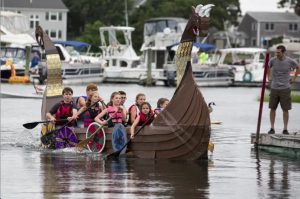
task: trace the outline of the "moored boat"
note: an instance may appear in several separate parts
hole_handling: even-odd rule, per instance
[[[131,142],[127,149],[134,156],[142,158],[161,159],[180,159],[187,160],[206,159],[210,135],[210,119],[207,105],[193,78],[191,63],[191,55],[192,43],[197,36],[206,36],[209,22],[209,12],[212,6],[211,4],[206,6],[199,5],[193,12],[184,32],[182,36],[180,44],[176,54],[177,58],[177,88],[168,106],[156,117],[151,125],[145,126]],[[48,70],[48,81],[42,104],[42,116],[44,120],[47,111],[57,102],[61,99],[62,84],[61,73],[61,66],[58,54],[53,44],[46,34],[38,27],[36,32],[38,42],[44,45],[47,56]],[[106,142],[103,152],[110,153],[114,151],[112,145],[112,128],[104,127]],[[74,132],[78,140],[84,140],[86,137],[86,128],[75,128]],[[129,129],[127,129],[127,140],[130,136]],[[70,143],[66,138],[66,146]]]

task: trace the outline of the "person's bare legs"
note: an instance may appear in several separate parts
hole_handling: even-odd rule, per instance
[[[289,117],[289,112],[287,111],[283,111],[283,116],[284,130],[287,130],[288,123]]]
[[[270,112],[270,119],[271,129],[276,129],[274,127],[276,114],[276,110],[275,109],[271,109]]]

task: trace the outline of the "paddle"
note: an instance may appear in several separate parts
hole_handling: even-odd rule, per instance
[[[43,123],[48,123],[52,121],[46,120],[43,121],[40,121],[27,123],[23,124],[23,128],[24,127],[28,129],[32,129],[35,128],[38,124]],[[56,122],[63,122],[67,121],[67,119],[64,119],[55,121]]]
[[[115,158],[119,157],[120,154],[125,147],[130,143],[132,139],[129,139],[124,145],[121,149],[106,156],[105,159],[108,158]],[[147,124],[152,118],[153,117],[149,117],[147,120],[134,135],[135,138],[136,134],[137,136],[140,131],[141,133],[141,131]]]
[[[58,129],[56,129],[47,133],[41,137],[41,141],[42,140],[48,141],[49,140],[48,138],[52,136],[52,134],[59,131],[64,128],[72,122],[74,121],[72,120],[69,121],[64,125]],[[86,110],[85,110],[78,115],[80,115],[84,113],[89,110],[99,102],[101,100],[98,100],[98,101],[86,108]]]
[[[91,136],[86,139],[79,142],[76,146],[76,148],[78,148],[80,150],[86,146],[90,140],[92,140],[94,137],[99,131],[100,130],[105,126],[103,125],[99,127]],[[105,121],[107,121],[107,124],[112,118],[119,110],[115,112],[112,116],[108,118],[109,119]]]

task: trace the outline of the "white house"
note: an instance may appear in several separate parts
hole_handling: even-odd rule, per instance
[[[31,34],[34,35],[34,33],[36,26],[40,25],[44,30],[50,37],[51,39],[58,40],[67,40],[67,15],[68,9],[61,0],[1,0],[1,10],[8,11],[16,12],[25,15],[29,20],[29,26]]]

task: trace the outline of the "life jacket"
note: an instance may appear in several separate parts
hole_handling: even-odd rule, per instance
[[[117,123],[121,123],[123,122],[122,119],[123,114],[121,114],[123,113],[119,110],[116,114],[114,109],[113,106],[108,106],[107,109],[108,114],[110,118],[113,118],[110,120],[113,124],[113,125]],[[108,125],[111,126],[111,124]]]
[[[128,117],[129,115],[127,123],[128,125],[132,125],[131,118],[131,110],[134,106],[136,108],[137,112],[136,117],[134,118],[135,120],[137,116],[140,112],[140,111],[137,104],[134,104],[130,106],[128,110]]]
[[[145,124],[146,122],[146,126],[147,125],[151,124],[154,119],[154,114],[152,110],[151,109],[150,114],[147,114],[147,115],[142,112],[142,110],[139,114],[140,118],[138,125],[139,126],[141,126]],[[149,117],[150,115],[150,119]]]
[[[66,104],[62,101],[61,103],[60,101],[60,106],[59,106],[57,111],[56,114],[56,120],[58,120],[67,119],[67,118],[72,116],[73,102],[72,102],[68,104]],[[65,122],[56,122],[56,125],[63,125],[67,123],[67,121]],[[71,126],[75,123],[73,122],[72,122],[68,125]]]
[[[84,127],[88,127],[93,121],[94,123],[94,118],[102,111],[98,103],[95,106],[95,108],[92,108],[87,111],[83,114],[84,116],[84,120],[83,118],[84,123]]]

